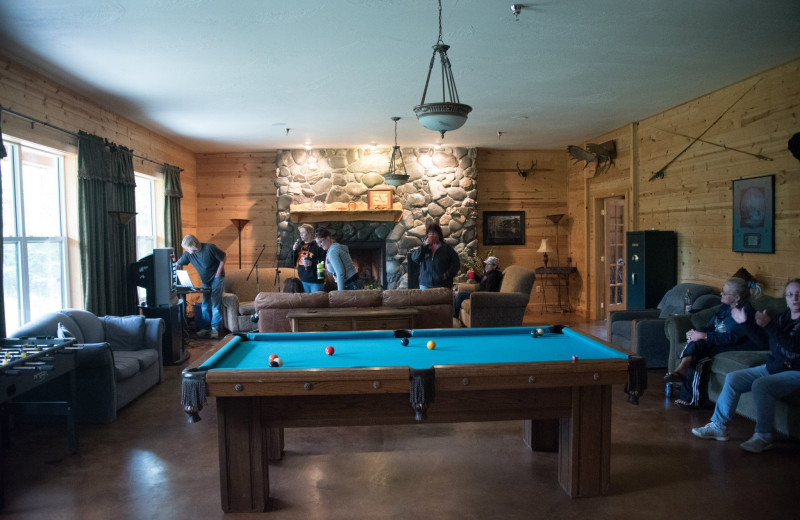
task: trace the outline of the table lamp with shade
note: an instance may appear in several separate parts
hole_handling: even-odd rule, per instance
[[[546,268],[549,260],[548,253],[551,253],[553,251],[549,243],[548,239],[543,238],[539,248],[536,252],[544,254],[543,259],[545,268]]]

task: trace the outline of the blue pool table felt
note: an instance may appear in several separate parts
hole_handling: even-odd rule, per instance
[[[257,334],[235,337],[201,365],[200,369],[267,369],[272,370],[392,367],[429,368],[436,365],[491,364],[510,363],[572,361],[574,355],[580,360],[590,360],[628,358],[627,354],[567,328],[563,329],[562,334],[550,332],[550,327],[528,327],[469,329],[446,329],[412,330],[408,346],[403,346],[393,331],[285,333]],[[268,357],[274,353],[283,359],[283,367],[269,367]],[[531,330],[543,328],[546,333],[538,338],[531,337]],[[334,347],[335,352],[331,357],[324,352],[327,346]],[[436,343],[435,349],[429,350],[426,345],[431,339]]]

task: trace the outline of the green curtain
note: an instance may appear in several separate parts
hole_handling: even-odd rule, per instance
[[[165,211],[164,215],[165,229],[165,245],[172,248],[177,259],[182,255],[181,240],[182,242],[182,226],[180,200],[183,196],[180,180],[180,168],[164,163],[165,198]]]
[[[128,267],[135,259],[135,224],[120,225],[112,222],[109,211],[122,211],[135,212],[135,185],[131,151],[107,142],[101,138],[81,131],[78,137],[78,203],[80,258],[85,309],[99,316],[132,314],[136,311],[135,290],[129,286],[127,278]]]
[[[5,312],[4,305],[4,287],[3,283],[4,247],[0,249],[0,293],[2,293],[3,297],[0,301],[0,337],[5,338],[6,336]],[[0,128],[0,159],[1,159],[7,156],[2,137],[2,128]],[[2,191],[2,183],[0,183],[0,230],[3,230]],[[2,118],[2,107],[0,104],[0,121]]]

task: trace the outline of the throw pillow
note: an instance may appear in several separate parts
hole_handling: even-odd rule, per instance
[[[102,318],[105,335],[105,339],[111,346],[113,350],[140,350],[144,344],[145,316],[138,316],[106,316]]]
[[[684,313],[684,299],[688,289],[691,293],[692,299],[694,300],[704,295],[716,292],[714,288],[706,285],[691,283],[683,283],[675,286],[666,293],[657,307],[661,312],[658,318],[665,319],[670,316]]]

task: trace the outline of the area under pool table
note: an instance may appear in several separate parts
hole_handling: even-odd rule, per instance
[[[269,460],[281,457],[284,427],[344,426],[351,425],[481,421],[523,419],[524,441],[534,449],[559,448],[558,479],[565,492],[573,497],[603,494],[608,489],[610,468],[611,384],[623,384],[634,403],[647,385],[644,360],[563,326],[503,328],[230,335],[223,339],[213,350],[184,371],[182,403],[192,420],[198,420],[206,396],[215,396],[217,405],[222,509],[226,512],[267,511],[269,494]],[[281,367],[269,367],[269,355],[275,353],[284,361]],[[327,356],[325,348],[332,345],[335,354]],[[408,346],[402,345],[400,336],[408,336]],[[426,346],[429,341],[436,342],[432,350]],[[537,328],[545,334],[534,338]]]

